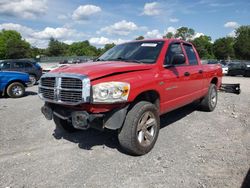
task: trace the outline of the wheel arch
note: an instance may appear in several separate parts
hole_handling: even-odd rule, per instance
[[[215,84],[218,88],[218,85],[219,81],[217,77],[213,77],[210,82],[210,84]]]
[[[140,101],[146,101],[150,102],[156,106],[158,110],[160,107],[160,95],[158,91],[154,90],[147,90],[142,92],[141,92],[137,95],[136,96],[130,106],[129,109],[131,109],[134,105]]]
[[[21,83],[24,87],[28,87],[27,86],[22,80],[16,79],[14,80],[12,80],[7,83],[3,91],[4,95],[5,93],[6,95],[7,89],[9,86],[10,85],[15,82]]]

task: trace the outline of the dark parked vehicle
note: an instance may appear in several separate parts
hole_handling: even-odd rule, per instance
[[[41,66],[37,63],[29,60],[5,60],[1,62],[0,63],[0,70],[7,71],[11,71],[24,72],[29,74],[30,84],[30,85],[34,85],[40,78],[42,75],[42,70]]]
[[[241,75],[247,77],[249,77],[250,75],[250,62],[244,63],[241,62],[237,63],[233,63],[229,64],[228,72],[227,75],[232,76]]]

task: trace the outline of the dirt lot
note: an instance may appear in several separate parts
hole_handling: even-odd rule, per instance
[[[111,132],[100,132],[93,130],[83,131],[72,134],[67,134],[54,129],[54,122],[45,120],[39,110],[43,103],[36,94],[37,87],[28,88],[27,96],[20,99],[12,99],[0,98],[0,187],[127,187],[145,188],[160,187],[182,188],[229,187],[247,187],[245,178],[250,166],[250,78],[236,77],[225,77],[223,82],[232,83],[241,83],[242,91],[240,95],[225,93],[220,93],[218,105],[215,111],[211,113],[198,111],[195,105],[190,105],[165,115],[161,119],[161,129],[159,137],[154,149],[147,155],[140,157],[134,157],[124,154],[119,147],[115,134]]]

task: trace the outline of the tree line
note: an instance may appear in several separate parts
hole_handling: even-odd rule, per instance
[[[204,35],[194,38],[195,34],[195,33],[194,29],[186,27],[182,27],[178,29],[175,33],[169,32],[164,35],[163,38],[178,38],[191,42],[196,48],[199,54],[202,59],[218,59],[223,60],[234,59],[236,58],[240,60],[250,60],[250,25],[245,25],[247,26],[242,26],[235,30],[235,37],[228,37],[230,36],[223,37],[218,39],[213,42],[210,36]],[[136,40],[141,40],[145,38],[142,36],[140,36],[136,38]]]
[[[21,34],[16,31],[12,30],[0,30],[0,59],[9,59],[30,58],[34,58],[39,55],[40,56],[50,56],[48,57],[55,56],[95,56],[93,57],[99,56],[115,45],[116,44],[107,44],[102,48],[97,48],[90,44],[88,40],[77,42],[75,42],[69,45],[54,38],[50,38],[48,45],[48,47],[44,49],[35,47],[30,45],[26,40],[22,39]]]
[[[115,45],[116,44],[107,44],[102,48],[98,48],[90,44],[88,40],[72,43],[70,45],[53,38],[50,39],[47,49],[43,49],[32,46],[26,40],[22,39],[21,34],[16,31],[12,30],[0,30],[0,59],[8,59],[29,58],[33,58],[38,55],[49,56],[99,56]],[[204,35],[194,38],[195,34],[194,29],[186,27],[179,27],[175,33],[168,32],[162,38],[180,38],[188,41],[193,43],[197,50],[201,58],[206,59],[219,59],[223,60],[230,59],[235,59],[250,60],[250,25],[238,27],[235,32],[235,37],[229,37],[229,36],[217,39],[213,43],[210,36]],[[144,39],[144,36],[140,36],[135,39],[140,40]]]

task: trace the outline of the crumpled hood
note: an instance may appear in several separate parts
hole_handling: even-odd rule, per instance
[[[51,73],[59,73],[82,74],[87,75],[91,80],[110,75],[114,74],[118,74],[122,73],[135,71],[146,70],[151,69],[153,65],[149,64],[141,64],[129,62],[117,61],[107,61],[105,62],[93,62],[85,63],[74,65],[65,66],[52,70]]]

